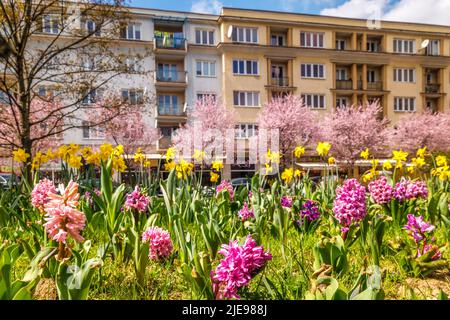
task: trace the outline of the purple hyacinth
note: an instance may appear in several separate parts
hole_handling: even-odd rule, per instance
[[[408,230],[410,235],[414,238],[415,242],[417,243],[425,239],[428,233],[434,232],[435,226],[430,224],[430,223],[424,221],[422,216],[416,217],[412,214],[408,214],[407,217],[408,221],[407,225],[404,226],[404,229]]]
[[[394,196],[394,191],[393,187],[389,184],[386,177],[385,176],[381,176],[380,178],[370,183],[369,182],[368,189],[374,202],[378,204],[385,204],[390,202]]]
[[[133,192],[128,194],[127,195],[126,200],[124,206],[125,209],[134,209],[138,211],[139,212],[145,212],[149,203],[150,199],[142,193],[141,192],[139,186],[136,186]]]
[[[232,241],[227,245],[223,244],[219,253],[224,256],[217,267],[211,273],[211,278],[215,294],[217,299],[232,298],[241,299],[237,293],[238,289],[249,284],[250,281],[267,262],[272,259],[272,255],[268,251],[264,251],[264,246],[257,246],[256,241],[249,234],[241,247],[237,241]]]
[[[348,231],[348,227],[353,223],[363,220],[367,213],[366,208],[365,187],[359,184],[356,179],[349,179],[344,182],[344,184],[336,189],[336,197],[334,201],[333,211],[335,216],[344,229]]]
[[[416,181],[414,182],[403,177],[402,177],[400,181],[395,185],[394,197],[400,201],[413,200],[411,199],[422,198],[426,199],[428,196],[428,190],[425,182],[421,181]]]
[[[281,199],[281,206],[284,207],[291,208],[293,203],[293,202],[292,198],[287,196],[283,196]]]
[[[240,211],[239,209],[238,215],[242,220],[243,221],[247,220],[251,218],[254,218],[254,212],[248,208],[248,206],[247,202],[245,202],[243,207]]]
[[[230,196],[230,199],[233,200],[234,196],[234,191],[233,187],[230,182],[229,182],[226,180],[222,180],[220,184],[216,187],[216,193],[219,194],[224,190],[227,190]]]
[[[302,220],[306,217],[310,221],[314,221],[318,219],[320,215],[320,214],[317,202],[316,202],[312,200],[308,200],[303,204],[302,208],[303,208],[300,213]]]

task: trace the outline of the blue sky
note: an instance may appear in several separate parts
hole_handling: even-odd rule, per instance
[[[360,18],[369,18],[373,19],[377,17],[383,20],[402,21],[435,24],[450,25],[449,13],[450,11],[450,0],[129,0],[132,6],[139,7],[184,11],[192,11],[204,13],[220,13],[221,6],[256,9],[317,14],[345,17]]]

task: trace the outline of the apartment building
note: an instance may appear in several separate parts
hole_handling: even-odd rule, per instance
[[[160,129],[163,136],[155,146],[155,152],[163,152],[170,146],[172,134],[180,125],[188,121],[187,112],[204,95],[213,95],[238,115],[236,139],[246,141],[256,133],[259,110],[274,97],[287,94],[301,95],[308,106],[322,116],[340,106],[358,104],[379,100],[383,114],[394,123],[404,115],[413,112],[422,112],[425,108],[450,113],[450,27],[434,25],[383,21],[376,29],[365,20],[312,15],[229,8],[224,7],[220,15],[214,15],[136,8],[131,8],[132,21],[123,31],[116,44],[123,52],[145,50],[152,52],[145,60],[131,62],[149,73],[145,75],[129,75],[115,79],[109,85],[121,90],[123,96],[136,101],[144,94],[153,97],[147,107],[153,111],[147,121],[153,126]],[[102,136],[94,130],[83,129],[65,134],[64,142],[94,145],[102,142]],[[234,165],[226,167],[225,178],[237,177],[255,169],[254,166]]]

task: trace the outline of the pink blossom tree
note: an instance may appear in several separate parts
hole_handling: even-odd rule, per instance
[[[429,150],[436,151],[450,151],[450,115],[442,113],[432,113],[431,111],[427,111],[420,114],[410,114],[404,117],[400,120],[391,128],[390,128],[388,137],[392,148],[401,148],[409,153],[413,153],[418,149],[426,146]]]
[[[373,153],[378,153],[382,151],[386,143],[387,127],[388,122],[385,118],[381,119],[379,116],[381,109],[378,103],[372,103],[365,106],[346,106],[339,108],[334,112],[323,119],[320,124],[320,139],[329,142],[332,146],[330,152],[336,159],[347,162],[349,168],[353,168],[355,163],[360,157],[360,153],[367,148]]]
[[[176,131],[172,140],[173,146],[180,152],[184,154],[193,154],[194,148],[204,150],[217,144],[223,149],[228,140],[227,134],[227,130],[235,128],[235,115],[234,111],[228,109],[216,100],[215,96],[206,96],[201,100],[196,102],[194,109],[188,113],[188,123],[177,130]],[[198,139],[198,141],[193,142]]]
[[[275,98],[264,106],[259,116],[259,128],[268,130],[279,129],[279,139],[280,153],[283,155],[284,163],[290,158],[291,151],[298,145],[306,146],[314,136],[317,131],[317,115],[309,108],[305,104],[299,96],[289,95],[288,96]]]

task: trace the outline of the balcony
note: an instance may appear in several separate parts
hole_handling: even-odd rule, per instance
[[[367,90],[378,91],[382,91],[383,89],[383,82],[381,81],[376,81],[372,82],[367,82]]]
[[[336,80],[336,89],[341,90],[352,90],[352,81],[350,80]]]
[[[434,94],[440,93],[440,84],[426,84],[425,87],[425,93]]]
[[[186,71],[173,71],[159,70],[155,72],[155,84],[157,89],[172,89],[175,91],[184,91],[187,86],[188,79]]]
[[[270,80],[270,84],[271,86],[288,87],[290,86],[290,81],[289,77],[272,77]]]
[[[165,36],[166,37],[160,36],[155,36],[154,41],[154,46],[155,50],[160,49],[167,50],[171,50],[186,51],[187,49],[187,43],[186,38]]]
[[[155,117],[159,124],[160,123],[170,123],[174,124],[184,122],[187,120],[187,115],[185,110],[185,106],[181,105],[158,105],[156,108]]]

